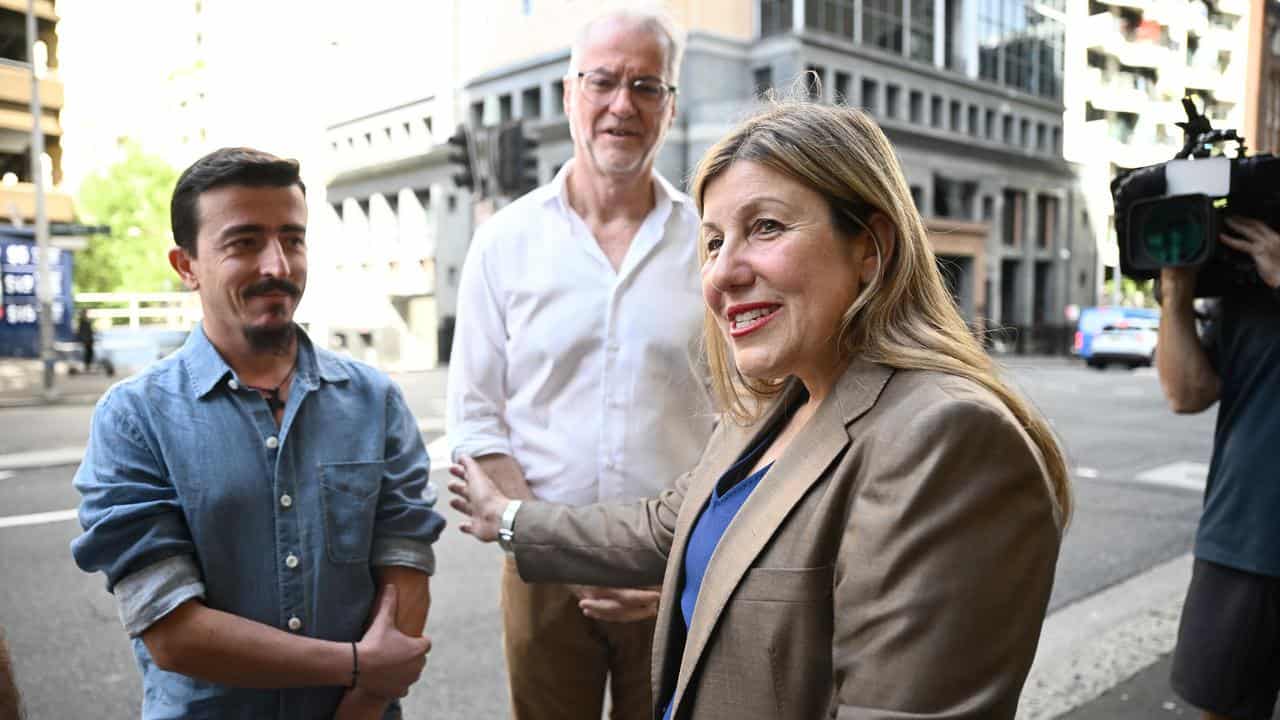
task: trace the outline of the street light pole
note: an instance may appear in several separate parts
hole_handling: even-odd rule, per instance
[[[43,169],[44,141],[42,122],[42,109],[39,91],[40,80],[35,55],[37,28],[34,0],[27,0],[26,28],[27,42],[27,56],[31,79],[30,108],[32,119],[30,158],[35,207],[35,233],[38,250],[37,287],[40,356],[43,363],[43,391],[46,399],[52,398],[54,391],[54,373],[52,299],[49,254],[49,230],[45,204]]]

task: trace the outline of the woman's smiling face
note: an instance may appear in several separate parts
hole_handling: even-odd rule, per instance
[[[865,232],[851,239],[833,225],[830,205],[822,195],[797,180],[753,161],[739,160],[709,182],[704,190],[701,239],[707,256],[701,270],[704,299],[733,352],[734,361],[743,376],[764,380],[796,375],[807,385],[828,383],[841,364],[836,342],[844,313],[857,297],[869,269],[873,275],[877,256]]]

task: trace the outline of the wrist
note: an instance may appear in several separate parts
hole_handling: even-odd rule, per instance
[[[497,538],[499,546],[507,553],[514,553],[513,543],[515,538],[515,519],[521,505],[522,500],[508,500],[499,518],[498,536]]]

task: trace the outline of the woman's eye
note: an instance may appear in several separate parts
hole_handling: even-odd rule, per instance
[[[723,245],[723,238],[716,236],[714,236],[707,239],[706,246],[708,252],[715,252]]]
[[[757,221],[755,229],[757,233],[768,234],[772,234],[782,230],[782,225],[774,220],[765,218]]]

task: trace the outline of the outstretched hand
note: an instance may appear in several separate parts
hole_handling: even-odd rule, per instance
[[[456,479],[449,483],[448,488],[455,496],[450,502],[451,507],[470,518],[459,525],[460,530],[483,542],[494,542],[497,538],[502,514],[510,499],[501,493],[493,482],[475,460],[468,456],[461,456],[458,463],[450,467],[450,472]]]

